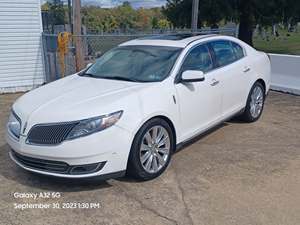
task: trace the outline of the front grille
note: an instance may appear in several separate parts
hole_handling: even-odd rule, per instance
[[[29,132],[27,140],[27,143],[31,144],[44,145],[54,145],[59,144],[64,141],[69,133],[78,123],[79,122],[71,122],[69,123],[48,124],[42,124],[33,126]]]
[[[67,163],[63,162],[56,161],[46,160],[35,158],[30,157],[19,154],[13,151],[11,152],[16,161],[17,161],[23,165],[30,168],[44,171],[58,173],[68,173],[70,167]]]

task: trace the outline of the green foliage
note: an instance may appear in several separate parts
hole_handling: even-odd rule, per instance
[[[199,24],[207,24],[208,26],[212,26],[220,22],[222,19],[229,20],[239,21],[241,16],[246,13],[252,19],[254,24],[260,24],[264,26],[268,26],[277,23],[289,23],[293,25],[300,20],[300,0],[269,0],[265,1],[259,0],[199,0]],[[172,23],[174,27],[190,27],[191,23],[192,0],[167,0],[167,4],[162,11]]]
[[[157,17],[153,17],[151,23],[153,29],[157,29],[158,27],[158,18]]]
[[[269,0],[265,1],[259,0],[199,0],[199,27],[205,24],[211,27],[217,27],[221,20],[228,20],[235,21],[240,23],[239,38],[252,45],[252,36],[255,25],[268,26],[279,23],[283,23],[287,25],[295,25],[300,19],[300,0]],[[166,8],[165,6],[162,11],[175,27],[181,28],[184,27],[190,28],[191,22],[192,0],[167,0]]]
[[[227,1],[215,0],[201,0],[201,4],[199,10],[200,15],[199,16],[201,21],[205,22],[208,26],[216,28],[222,19],[225,19],[231,15],[232,9],[228,3]]]
[[[158,28],[161,29],[166,29],[170,28],[170,22],[166,19],[160,19],[158,22]]]
[[[175,28],[189,28],[191,24],[192,1],[193,0],[167,0],[166,6],[162,7],[162,11],[165,16],[169,19]]]
[[[163,26],[163,29],[168,28],[170,24],[166,19],[159,8],[146,9],[142,8],[136,9],[132,8],[128,2],[124,2],[121,6],[109,9],[105,9],[98,7],[92,6],[86,7],[82,7],[82,11],[83,23],[90,31],[97,32],[112,32],[118,30],[125,32],[129,30],[145,30],[162,28],[159,25]],[[160,22],[160,20],[165,20],[167,21]]]
[[[280,35],[279,37],[272,36],[269,32],[269,37],[267,38],[263,38],[260,36],[253,37],[254,47],[262,51],[268,52],[270,53],[287,54],[300,55],[300,33],[298,32],[292,33],[288,33],[287,30],[279,29],[279,31],[278,31]]]
[[[66,20],[66,12],[62,2],[58,1],[54,1],[53,3],[49,2],[44,3],[42,6],[42,10],[48,12],[48,17],[51,22],[51,25],[58,25],[65,24]]]
[[[231,13],[232,13],[232,9],[226,0],[199,0],[199,12],[198,23],[200,26],[204,24],[211,27],[217,27],[217,25],[222,19],[230,17]],[[165,7],[163,7],[162,11],[166,16],[172,23],[174,27],[179,28],[190,28],[191,24],[192,0],[167,0],[167,3]]]

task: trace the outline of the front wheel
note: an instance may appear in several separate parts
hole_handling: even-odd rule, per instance
[[[174,134],[169,124],[164,120],[159,118],[155,118],[145,123],[140,129],[136,135],[134,139],[128,161],[128,165],[127,172],[132,176],[140,180],[149,180],[157,177],[164,172],[170,162],[171,156],[175,148]]]
[[[260,82],[256,82],[251,89],[247,100],[247,104],[245,110],[241,116],[241,119],[246,122],[253,122],[257,121],[260,117],[262,113],[264,107],[265,97],[265,90],[263,86]]]

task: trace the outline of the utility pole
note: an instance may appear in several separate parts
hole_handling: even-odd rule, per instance
[[[198,16],[199,4],[199,0],[193,0],[192,11],[192,20],[191,24],[192,32],[196,32],[198,28]]]
[[[72,17],[72,11],[71,4],[71,0],[68,0],[68,19],[71,33],[73,34],[73,30]]]
[[[74,40],[76,55],[75,53],[76,70],[77,72],[84,68],[85,64],[84,66],[83,54],[81,28],[81,4],[80,0],[74,0],[72,1],[73,9],[73,40]]]

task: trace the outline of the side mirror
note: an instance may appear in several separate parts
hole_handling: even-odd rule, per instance
[[[205,80],[205,77],[203,72],[202,71],[192,70],[187,70],[183,72],[181,77],[181,81],[184,82],[200,82]]]

